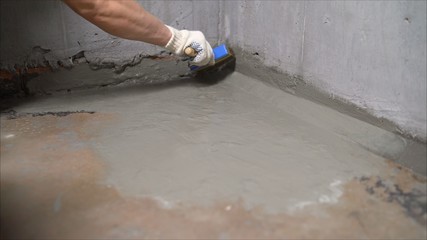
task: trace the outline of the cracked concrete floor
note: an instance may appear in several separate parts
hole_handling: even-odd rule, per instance
[[[405,142],[398,136],[330,109],[283,92],[238,73],[234,73],[216,86],[184,81],[180,83],[152,86],[103,88],[31,99],[1,114],[1,238],[106,239],[156,238],[191,239],[305,238],[340,239],[426,239],[426,179],[376,154],[382,151],[401,151]]]

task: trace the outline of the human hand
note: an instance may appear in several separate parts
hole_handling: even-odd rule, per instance
[[[172,27],[167,26],[173,34],[171,38],[165,47],[168,50],[179,56],[187,56],[185,49],[191,47],[194,51],[194,56],[190,55],[189,57],[193,57],[194,58],[190,61],[190,65],[201,66],[208,65],[212,65],[215,63],[214,56],[212,48],[202,32],[198,31],[178,30]]]

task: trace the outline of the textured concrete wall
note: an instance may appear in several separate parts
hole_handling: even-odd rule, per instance
[[[424,139],[426,135],[426,1],[311,1],[307,2],[291,1],[224,1],[221,6],[223,31],[220,39],[227,39],[231,44],[251,53],[258,54],[265,64],[289,73],[302,76],[305,81],[334,96],[337,96],[366,109],[377,116],[389,119],[396,123],[405,131]]]
[[[56,0],[35,1],[31,0],[1,0],[1,20],[0,24],[1,44],[1,68],[9,68],[15,65],[37,65],[45,61],[49,62],[51,66],[56,66],[59,59],[65,66],[71,62],[67,59],[83,50],[87,60],[96,64],[125,64],[132,60],[139,55],[149,55],[157,53],[163,49],[144,43],[120,39],[110,35],[83,19],[66,6],[63,2]],[[145,8],[167,24],[180,28],[193,29],[201,29],[212,43],[216,43],[218,38],[219,2],[213,1],[140,1]],[[209,19],[209,21],[200,21],[204,19]]]

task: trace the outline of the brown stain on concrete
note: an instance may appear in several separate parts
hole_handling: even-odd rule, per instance
[[[416,183],[417,184],[426,184],[427,182],[427,178],[418,174],[415,173],[411,170],[393,161],[389,160],[386,161],[389,167],[386,171],[387,176],[391,178],[397,184],[401,187],[403,191],[410,191]]]
[[[14,233],[17,226],[21,226],[25,229],[20,234],[26,233],[25,228],[34,224],[38,225],[53,216],[52,209],[52,204],[61,193],[66,197],[67,192],[74,191],[88,184],[93,184],[102,177],[103,165],[91,148],[86,143],[96,131],[97,123],[108,121],[112,116],[100,114],[93,116],[89,114],[75,114],[62,118],[48,115],[39,117],[26,117],[10,120],[2,120],[2,130],[13,133],[14,137],[6,140],[2,139],[1,150],[1,172],[2,234]],[[31,235],[24,235],[21,237],[31,237]]]
[[[52,68],[51,67],[41,66],[36,66],[38,67],[17,68],[13,69],[13,71],[0,69],[0,81],[5,80],[11,80],[15,77],[19,77],[23,75],[39,75],[47,72],[51,72],[52,70]]]
[[[394,185],[398,185],[401,193],[412,193],[418,185],[425,186],[425,178],[415,175],[398,165],[390,164],[390,168],[384,176],[370,176],[353,179],[342,186],[343,194],[338,203],[311,205],[294,213],[268,214],[260,207],[248,210],[244,206],[244,200],[233,202],[225,200],[210,206],[198,206],[182,204],[175,205],[170,208],[163,208],[155,200],[148,198],[137,198],[121,195],[118,190],[100,183],[107,169],[91,145],[102,128],[111,127],[116,117],[108,114],[75,113],[61,117],[52,115],[26,116],[8,120],[2,119],[2,131],[15,134],[14,138],[2,139],[1,150],[1,239],[18,238],[63,239],[91,239],[95,238],[146,239],[162,238],[175,239],[241,239],[258,238],[267,239],[300,238],[319,239],[403,239],[420,239],[426,237],[425,213],[417,218],[409,214],[407,208],[397,201],[389,201],[390,194],[397,193]],[[418,202],[422,207],[426,192],[418,192],[421,198],[407,200]]]

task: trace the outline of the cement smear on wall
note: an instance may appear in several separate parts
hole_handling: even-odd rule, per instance
[[[30,68],[24,69],[19,72],[10,72],[2,71],[3,75],[0,79],[0,83],[2,87],[0,90],[0,97],[5,98],[18,95],[40,95],[51,94],[61,92],[69,92],[82,89],[103,87],[124,84],[140,83],[145,84],[154,84],[161,83],[188,78],[188,64],[178,57],[174,56],[167,52],[162,51],[152,55],[138,55],[133,58],[118,65],[113,62],[104,61],[100,62],[90,60],[84,52],[74,56],[70,66],[66,67],[64,66],[56,68],[51,66],[40,68]]]

